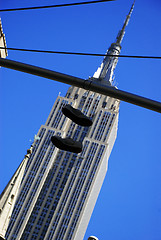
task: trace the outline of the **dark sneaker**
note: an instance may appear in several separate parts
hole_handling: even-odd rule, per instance
[[[92,125],[92,123],[93,123],[91,119],[86,116],[79,110],[74,108],[70,105],[69,104],[65,106],[62,109],[63,114],[67,117],[69,118],[74,122],[79,125],[84,126],[88,126],[88,127]]]
[[[62,150],[68,151],[76,153],[80,153],[82,150],[82,143],[78,141],[74,141],[73,139],[69,138],[64,138],[64,139],[58,136],[52,136],[51,139],[52,143],[58,148]]]

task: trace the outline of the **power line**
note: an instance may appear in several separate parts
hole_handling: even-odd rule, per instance
[[[65,7],[72,6],[84,5],[98,3],[105,2],[114,1],[116,0],[96,0],[92,1],[81,2],[73,3],[62,4],[50,5],[45,6],[29,7],[18,8],[6,9],[0,9],[0,12],[18,11],[27,10],[44,9],[51,8]]]
[[[45,50],[28,49],[16,48],[10,48],[0,47],[0,49],[3,49],[17,51],[31,52],[40,53],[44,53],[61,54],[72,55],[89,56],[97,56],[95,57],[103,56],[107,56],[107,54],[93,53],[74,52],[59,51]],[[131,55],[114,55],[108,54],[108,56],[114,57],[131,58],[149,59],[161,59],[161,56],[147,56]]]

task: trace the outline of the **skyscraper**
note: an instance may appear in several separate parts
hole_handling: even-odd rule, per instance
[[[3,47],[4,49],[1,48],[0,51],[0,57],[2,58],[6,58],[8,54],[7,51],[8,50],[4,48],[6,48],[6,43],[5,34],[3,32],[2,23],[0,18],[0,47]]]
[[[12,212],[13,206],[13,191],[11,194],[11,188],[9,191],[9,183],[2,193],[0,197],[0,239],[4,239],[4,234],[5,236],[6,231],[9,221],[10,212]],[[0,18],[0,52],[0,57],[2,58],[6,58],[8,54],[6,49],[6,43],[5,34],[3,32],[2,23]],[[7,194],[3,195],[4,191]],[[10,183],[11,183],[13,179],[11,179]],[[6,201],[7,199],[10,201]],[[11,197],[12,195],[12,199]],[[9,199],[7,198],[11,198]]]
[[[58,96],[45,124],[41,126],[28,157],[22,181],[6,235],[6,239],[54,239],[58,240],[69,239],[83,239],[88,223],[104,179],[107,171],[108,161],[117,133],[119,106],[119,101],[115,99],[75,87],[70,87],[65,97]],[[118,59],[116,55],[119,55],[121,47],[120,45],[125,32],[125,28],[127,25],[134,6],[133,4],[122,28],[117,37],[116,42],[111,45],[107,52],[107,55],[93,77],[109,85],[113,85],[113,72],[116,66]],[[75,108],[79,109],[93,120],[91,128],[79,126],[63,115],[61,108],[67,104],[71,104]],[[67,151],[60,150],[51,143],[51,137],[54,135],[71,138],[83,142],[83,149],[81,153],[77,154]]]

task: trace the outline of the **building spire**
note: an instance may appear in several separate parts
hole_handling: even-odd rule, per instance
[[[135,0],[134,1],[128,15],[127,16],[123,25],[122,29],[120,30],[116,39],[116,43],[119,44],[121,44],[123,38],[125,33],[125,29],[128,24],[129,21],[134,7],[135,1]]]
[[[124,23],[122,28],[119,32],[118,34],[115,42],[111,44],[101,65],[94,74],[93,77],[105,82],[107,84],[112,85],[114,79],[113,74],[118,61],[118,57],[115,55],[119,55],[121,50],[121,43],[125,33],[125,29],[128,24],[130,18],[134,7],[135,1],[135,0],[134,1],[128,15],[127,16]],[[115,56],[110,56],[113,55]]]

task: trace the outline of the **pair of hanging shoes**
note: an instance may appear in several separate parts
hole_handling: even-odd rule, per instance
[[[68,151],[76,153],[80,153],[82,150],[82,143],[78,141],[74,141],[73,139],[69,138],[64,138],[64,139],[58,136],[52,136],[51,139],[52,143],[58,148],[62,150]],[[92,120],[86,116],[79,110],[74,108],[70,105],[68,104],[62,108],[62,111],[65,116],[69,118],[74,122],[79,125],[88,127],[92,125]]]
[[[62,109],[63,114],[67,117],[69,118],[74,122],[79,125],[84,126],[90,127],[92,124],[93,123],[91,119],[85,115],[79,110],[74,108],[70,105],[69,104],[65,106]]]

